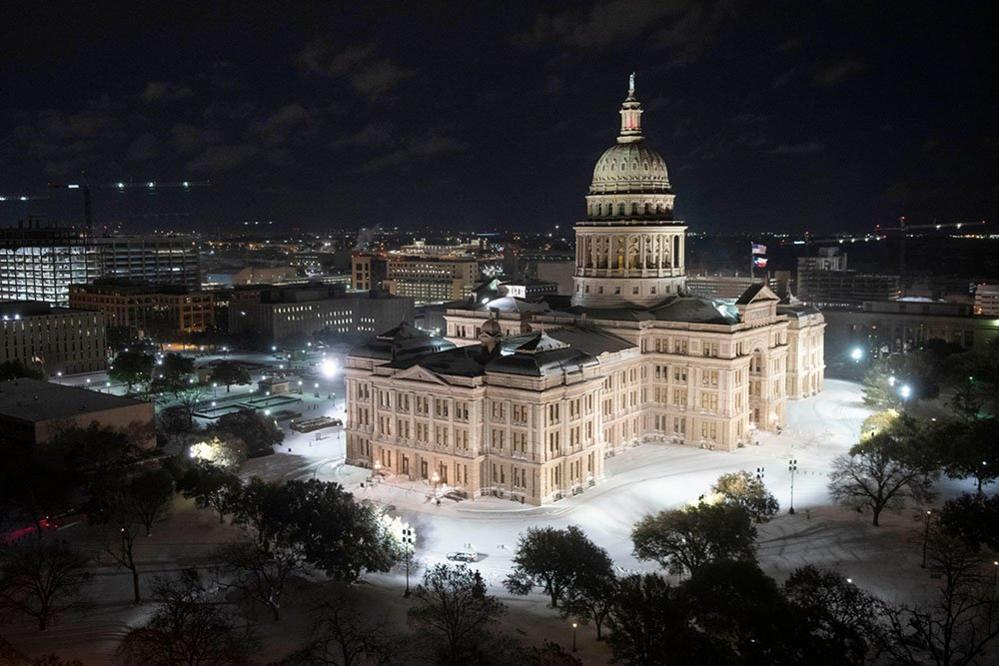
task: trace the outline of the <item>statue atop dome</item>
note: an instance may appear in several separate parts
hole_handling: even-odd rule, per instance
[[[629,93],[628,97],[633,98],[635,94],[635,81],[636,73],[632,72],[629,77]]]

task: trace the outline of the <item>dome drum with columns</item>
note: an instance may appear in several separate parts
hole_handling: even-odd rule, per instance
[[[684,251],[685,225],[673,218],[674,196],[665,163],[659,154],[646,146],[641,127],[641,106],[635,95],[634,75],[631,75],[628,95],[621,108],[621,129],[616,144],[604,152],[596,163],[587,201],[587,217],[575,226],[577,242],[573,302],[576,306],[602,308],[628,305],[648,307],[678,294],[684,286]]]

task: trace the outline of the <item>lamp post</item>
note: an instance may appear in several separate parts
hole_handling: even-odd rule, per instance
[[[798,467],[798,462],[795,458],[789,459],[788,470],[790,474],[790,499],[789,514],[792,515],[795,513],[793,502],[794,498],[794,483],[795,477]]]
[[[997,575],[999,575],[999,560],[993,560],[993,571],[992,592],[993,596],[996,595],[997,587]],[[988,631],[991,632],[992,628],[992,615],[994,603],[990,603],[988,607]]]
[[[402,540],[404,552],[406,579],[406,584],[404,592],[404,597],[410,597],[410,570],[411,562],[415,548],[415,530],[407,524],[404,524],[402,531]]]
[[[572,622],[572,651],[575,652],[577,651],[577,639],[576,641],[578,622]]]
[[[922,557],[921,568],[926,568],[928,535],[932,510],[928,509],[925,512],[924,533],[923,538]]]

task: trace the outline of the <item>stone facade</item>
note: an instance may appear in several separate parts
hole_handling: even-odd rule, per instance
[[[812,308],[785,304],[763,283],[750,286],[736,299],[695,298],[686,293],[683,256],[685,225],[672,219],[674,197],[662,158],[644,145],[640,121],[641,109],[632,87],[621,111],[622,125],[618,142],[599,159],[587,199],[587,218],[578,223],[574,289],[571,298],[550,294],[531,299],[495,294],[446,309],[446,339],[396,328],[351,353],[347,369],[347,462],[439,487],[444,483],[473,497],[490,493],[540,505],[585,490],[603,478],[603,458],[641,441],[664,441],[729,451],[752,442],[756,429],[775,430],[786,422],[787,401],[820,392],[823,372],[822,315]]]

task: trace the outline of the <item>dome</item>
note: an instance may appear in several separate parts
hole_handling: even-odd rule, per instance
[[[645,146],[644,141],[633,141],[628,143],[619,143],[606,150],[601,156],[595,166],[589,194],[664,193],[672,193],[664,160],[658,153]]]

